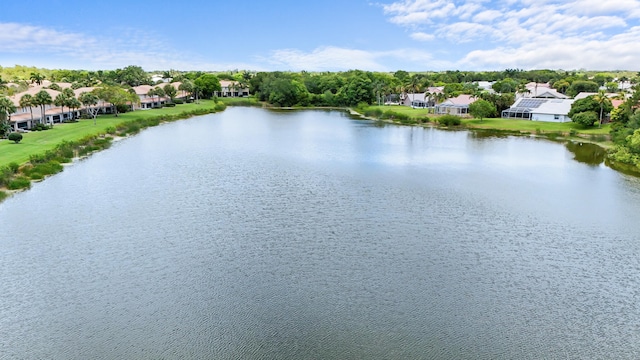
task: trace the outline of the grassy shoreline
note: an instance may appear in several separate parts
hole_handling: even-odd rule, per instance
[[[59,124],[48,130],[44,131],[25,133],[22,141],[18,144],[8,141],[0,141],[0,201],[4,200],[12,193],[30,188],[32,182],[41,180],[63,170],[62,164],[71,162],[77,158],[87,156],[96,151],[108,148],[115,137],[124,137],[138,133],[142,129],[163,123],[224,110],[226,104],[210,100],[202,100],[197,104],[193,103],[149,110],[140,110],[121,114],[117,117],[113,115],[106,115],[97,117],[95,125],[93,119],[86,119],[73,123]]]
[[[606,124],[601,127],[589,128],[583,128],[579,125],[571,122],[567,123],[539,122],[535,121],[497,118],[489,118],[481,120],[470,118],[461,118],[461,124],[456,126],[445,126],[438,123],[439,115],[430,114],[424,109],[415,109],[403,106],[368,106],[350,109],[354,114],[375,120],[402,125],[429,127],[436,127],[448,129],[482,130],[493,131],[514,135],[534,136],[556,140],[560,139],[581,141],[593,143],[605,148],[609,148],[613,145],[610,140],[610,125]],[[383,116],[375,116],[382,112]]]
[[[401,125],[485,131],[493,131],[510,135],[523,136],[535,136],[554,140],[591,142],[606,149],[612,146],[609,136],[610,124],[598,128],[584,129],[573,123],[553,123],[491,118],[482,120],[463,118],[459,126],[444,126],[437,123],[437,116],[428,113],[423,109],[416,109],[400,106],[371,106],[355,108],[339,108],[309,107],[283,108],[268,106],[254,98],[222,98],[217,101],[211,100],[203,100],[199,103],[184,104],[160,109],[142,110],[121,114],[117,117],[113,115],[105,115],[98,117],[95,126],[92,119],[87,119],[74,123],[60,124],[49,130],[24,134],[24,140],[18,144],[8,141],[0,141],[0,203],[14,192],[28,189],[33,181],[38,181],[63,170],[62,164],[71,162],[75,159],[109,147],[114,137],[124,137],[135,134],[142,129],[163,123],[224,110],[225,106],[257,106],[277,110],[331,109],[348,111],[354,116]],[[606,160],[606,164],[614,170],[640,177],[640,169]],[[366,114],[371,111],[392,113],[390,118],[382,119]]]

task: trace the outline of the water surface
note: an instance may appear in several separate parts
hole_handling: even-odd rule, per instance
[[[79,163],[0,204],[0,359],[166,358],[267,359],[472,358],[488,359],[591,358],[638,358],[640,354],[640,223],[640,181],[611,170],[576,146],[522,137],[488,137],[469,132],[390,126],[350,119],[338,111],[271,112],[252,108],[230,108],[223,112],[151,128]]]

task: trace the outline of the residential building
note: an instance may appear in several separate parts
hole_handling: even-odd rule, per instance
[[[560,99],[538,98],[518,98],[510,108],[502,112],[502,118],[521,119],[536,121],[559,122],[567,122],[571,121],[568,114],[571,109],[571,105],[576,100],[572,99]]]
[[[472,95],[462,94],[454,98],[447,99],[439,104],[435,105],[435,114],[444,114],[463,115],[469,113],[469,105],[478,99]]]

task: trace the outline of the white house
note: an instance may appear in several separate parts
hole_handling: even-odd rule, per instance
[[[456,97],[448,99],[443,102],[439,104],[435,105],[435,113],[440,114],[446,114],[461,115],[469,113],[469,105],[478,99],[472,95],[462,94]]]
[[[502,118],[522,119],[536,121],[559,122],[567,122],[571,121],[568,114],[574,101],[573,99],[559,99],[537,98],[519,98],[510,108],[502,111]]]

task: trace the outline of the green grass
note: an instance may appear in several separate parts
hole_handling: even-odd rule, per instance
[[[428,114],[426,109],[416,109],[406,106],[398,106],[394,105],[392,106],[370,106],[366,107],[366,110],[374,110],[378,109],[384,112],[389,111],[406,115],[411,118],[422,119],[426,119],[435,115],[431,114]]]
[[[491,129],[500,130],[518,131],[534,133],[549,133],[553,132],[560,133],[569,134],[573,128],[576,134],[595,135],[608,135],[610,130],[610,125],[606,124],[601,127],[585,128],[573,122],[563,123],[546,122],[525,120],[506,119],[498,118],[484,119],[481,121],[478,119],[463,119],[463,123],[466,127],[473,128]]]
[[[56,124],[52,130],[25,133],[23,139],[19,144],[6,140],[0,140],[0,168],[13,162],[23,164],[29,161],[30,157],[51,150],[64,141],[77,141],[91,135],[103,134],[125,122],[138,119],[148,119],[159,116],[176,116],[182,113],[202,109],[211,109],[216,104],[211,100],[201,100],[199,104],[183,104],[168,108],[145,110],[139,110],[122,114],[117,117],[113,115],[98,116],[95,126],[93,119],[83,119],[76,123]]]
[[[502,130],[527,132],[532,133],[558,133],[569,134],[573,128],[576,134],[593,135],[608,135],[610,130],[610,124],[605,124],[600,128],[596,126],[592,128],[583,128],[579,125],[571,122],[565,123],[544,122],[538,121],[508,119],[496,118],[479,120],[479,119],[468,119],[463,118],[462,124],[468,128],[476,128]],[[426,109],[416,109],[405,106],[368,106],[365,110],[372,110],[379,109],[382,111],[391,111],[404,114],[413,118],[430,118],[437,121],[438,115],[428,114]]]
[[[218,98],[218,100],[228,106],[261,106],[262,104],[255,97],[251,96],[252,97],[224,97]]]

